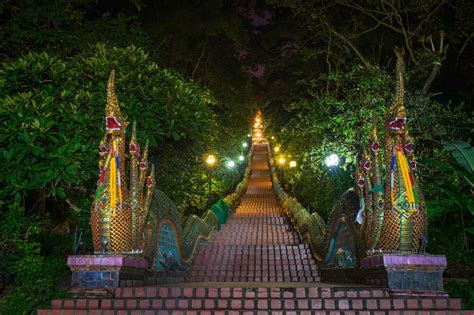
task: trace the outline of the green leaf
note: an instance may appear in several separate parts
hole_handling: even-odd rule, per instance
[[[454,157],[458,164],[471,174],[474,172],[474,148],[469,143],[461,141],[456,141],[458,142],[448,143],[444,144],[445,149],[451,152],[452,156]]]
[[[465,229],[466,231],[467,232],[473,234],[474,234],[474,227],[470,227]]]

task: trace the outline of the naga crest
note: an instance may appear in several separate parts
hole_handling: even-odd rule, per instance
[[[372,133],[370,146],[360,153],[355,175],[356,185],[360,202],[360,209],[356,220],[360,225],[360,234],[365,241],[364,248],[370,252],[375,250],[384,252],[417,253],[423,248],[422,243],[425,242],[427,230],[427,216],[423,198],[417,179],[414,151],[414,141],[409,135],[407,128],[407,119],[404,104],[404,77],[405,64],[403,58],[403,51],[396,49],[397,61],[396,67],[397,79],[397,89],[395,97],[390,107],[390,112],[385,121],[384,146],[380,144],[378,131],[375,127]]]
[[[143,153],[140,153],[140,147],[137,142],[135,122],[133,126],[132,135],[129,145],[129,173],[130,187],[127,186],[126,179],[127,166],[126,162],[126,143],[125,130],[128,123],[121,115],[119,103],[115,91],[115,71],[111,70],[107,86],[107,96],[105,112],[105,134],[99,145],[99,152],[100,158],[99,165],[100,173],[91,213],[91,223],[94,252],[101,252],[125,253],[140,250],[143,246],[143,228],[149,209],[155,184],[154,175],[154,167],[148,161],[147,144]]]

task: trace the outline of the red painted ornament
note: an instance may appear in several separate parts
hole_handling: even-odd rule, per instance
[[[414,144],[411,142],[407,142],[409,143],[405,144],[405,150],[408,152],[413,153],[414,151]]]
[[[396,118],[388,123],[388,125],[389,129],[397,131],[399,130],[403,130],[405,129],[406,121],[407,120],[406,117],[396,117]]]
[[[133,155],[139,155],[140,149],[139,145],[138,145],[134,143],[130,143],[129,146],[129,152]]]
[[[378,152],[380,149],[380,144],[377,142],[373,142],[371,146],[371,150],[374,152]]]
[[[155,182],[156,181],[152,180],[154,179],[149,176],[147,179],[147,182],[146,183],[148,188],[154,187],[153,186]]]
[[[106,130],[109,131],[118,131],[122,130],[122,125],[119,121],[118,117],[112,116],[107,116],[106,119]]]
[[[108,152],[108,150],[106,146],[104,145],[100,145],[99,148],[99,155],[102,156],[106,155]]]
[[[364,188],[365,183],[365,179],[363,177],[359,177],[359,179],[357,181],[357,185],[362,188],[363,186]]]
[[[368,159],[364,164],[364,169],[367,171],[369,171],[371,167],[371,163]]]

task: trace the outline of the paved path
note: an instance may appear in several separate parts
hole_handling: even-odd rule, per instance
[[[251,164],[251,174],[247,190],[239,206],[220,232],[215,233],[210,243],[199,247],[199,252],[195,258],[187,281],[194,282],[314,282],[319,280],[316,264],[307,245],[300,243],[298,236],[292,228],[272,189],[271,175],[268,163],[268,146],[264,144],[255,144]]]

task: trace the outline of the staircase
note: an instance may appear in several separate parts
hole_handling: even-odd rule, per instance
[[[143,287],[127,287],[115,289],[113,297],[53,300],[51,309],[38,311],[39,315],[53,314],[58,315],[76,315],[89,314],[106,315],[119,314],[123,315],[154,314],[352,314],[467,314],[474,315],[473,311],[463,311],[461,299],[421,297],[423,298],[408,298],[392,297],[387,289],[371,287],[343,287],[321,283],[316,264],[307,245],[301,243],[284,214],[273,192],[268,164],[267,144],[256,144],[254,150],[251,166],[252,170],[247,191],[240,205],[220,232],[216,232],[209,243],[200,245],[198,252],[186,277],[186,282]]]
[[[299,243],[298,236],[291,228],[287,218],[285,217],[272,189],[270,173],[268,166],[268,154],[266,145],[255,145],[251,167],[252,171],[246,194],[235,213],[222,228],[220,232],[215,234],[211,243],[200,246],[199,251],[193,262],[188,278],[189,282],[312,282],[319,281],[317,268],[308,246]]]

